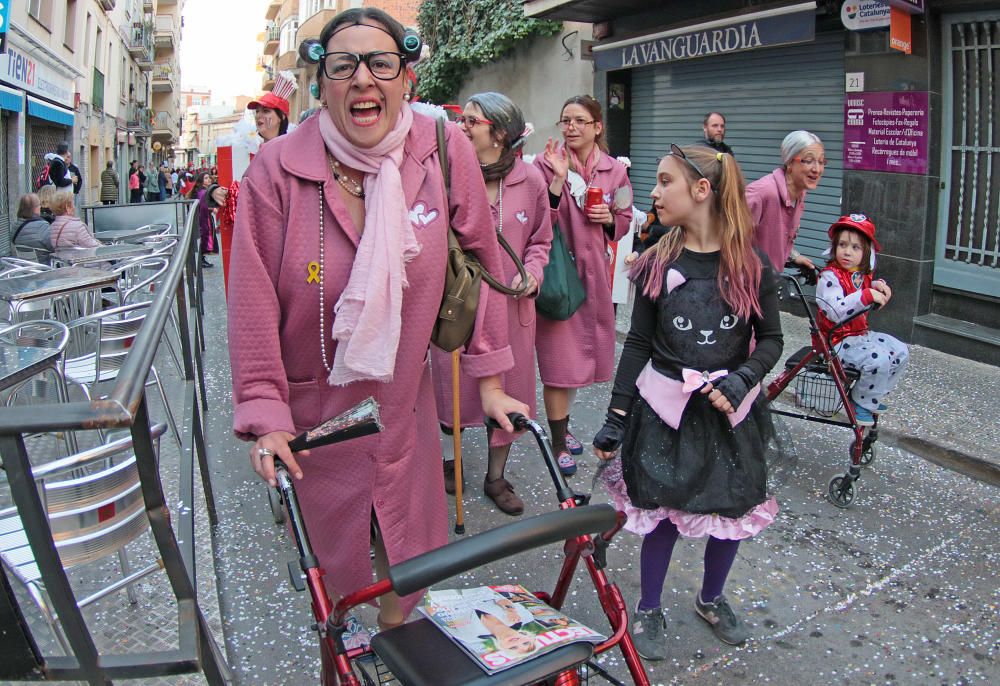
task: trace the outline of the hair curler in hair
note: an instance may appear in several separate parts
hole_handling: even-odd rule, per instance
[[[317,39],[305,39],[300,45],[298,49],[299,56],[306,62],[310,64],[317,64],[322,57],[325,51],[322,45]]]
[[[419,60],[421,52],[423,46],[423,42],[418,33],[413,29],[406,29],[401,42],[401,47],[408,61],[415,62]]]

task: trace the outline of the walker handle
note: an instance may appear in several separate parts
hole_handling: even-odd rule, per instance
[[[554,455],[549,437],[543,428],[535,421],[520,413],[508,413],[508,418],[517,431],[528,430],[534,435],[555,488],[560,505],[571,499],[578,505],[586,504],[589,500],[589,496],[577,495],[568,485],[558,466],[557,456]],[[490,417],[486,417],[485,421],[488,431],[501,430],[500,424]]]

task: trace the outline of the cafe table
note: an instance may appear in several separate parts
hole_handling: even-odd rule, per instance
[[[113,229],[103,230],[95,234],[96,238],[106,243],[122,243],[137,242],[160,234],[170,229],[170,225],[166,224],[159,224],[157,225],[148,225],[140,227],[128,229]]]
[[[150,249],[143,245],[120,244],[106,245],[90,248],[66,248],[58,250],[52,253],[51,260],[56,263],[60,263],[67,266],[81,266],[92,265],[126,259],[149,253]]]
[[[112,271],[82,267],[69,266],[6,279],[0,279],[0,301],[6,302],[10,311],[12,321],[17,321],[17,316],[24,304],[44,299],[70,298],[75,295],[86,297],[99,292],[102,288],[115,286],[118,276]],[[85,306],[84,311],[93,311]]]

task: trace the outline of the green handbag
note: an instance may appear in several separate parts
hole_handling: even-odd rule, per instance
[[[568,249],[559,226],[553,224],[553,238],[549,255],[549,261],[544,269],[542,286],[535,301],[536,312],[547,319],[561,321],[569,319],[579,308],[586,298],[586,291],[577,271],[575,257]]]

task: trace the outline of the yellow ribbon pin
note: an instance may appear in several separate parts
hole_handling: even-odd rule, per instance
[[[307,266],[308,273],[307,284],[315,283],[319,284],[319,273],[320,267],[319,263],[315,261],[310,261]]]

